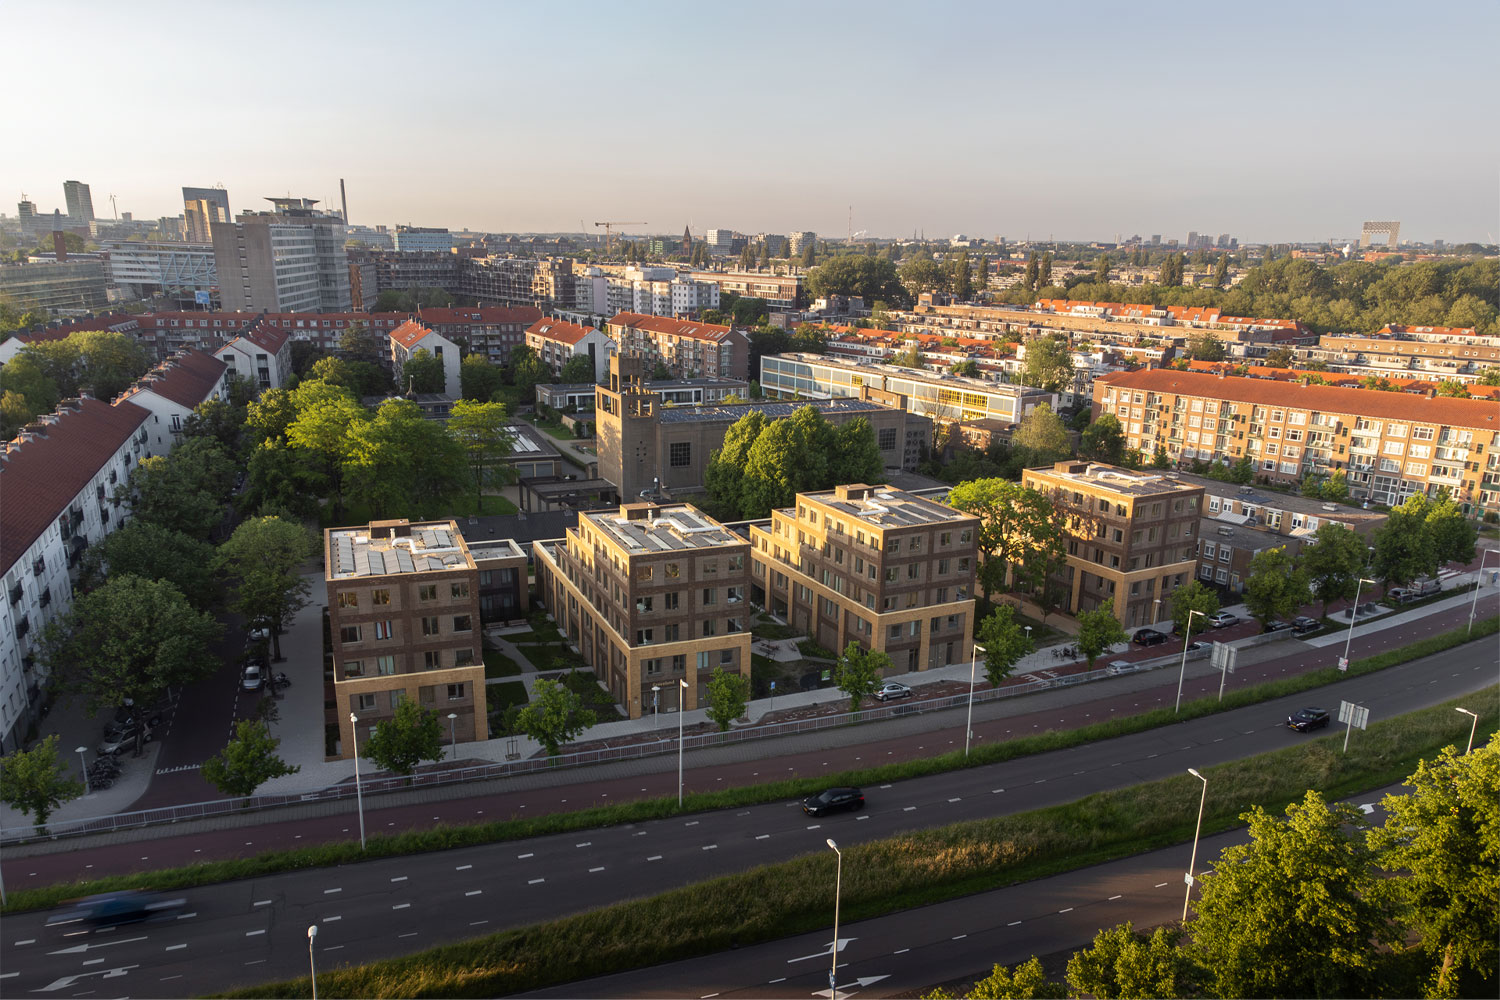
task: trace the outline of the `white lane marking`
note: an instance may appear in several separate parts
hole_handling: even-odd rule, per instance
[[[393,883],[406,881],[409,878],[405,876],[398,877],[394,877],[390,879],[390,882]]]
[[[472,869],[473,865],[468,863],[467,865],[457,866],[455,869],[456,871],[460,871]]]
[[[412,905],[409,903],[403,903],[399,904],[394,904],[392,907],[393,910],[399,910],[408,908]]]
[[[815,830],[821,828],[821,824],[813,824],[806,827],[807,830]]]
[[[710,845],[706,845],[701,848],[705,851],[717,849],[718,845],[716,844],[712,844]]]
[[[781,977],[776,979],[771,980],[768,984],[773,984],[780,983],[786,981],[786,977]]]
[[[338,893],[342,891],[341,887],[337,888],[328,889],[324,890],[324,894],[331,894]]]
[[[482,890],[473,890],[465,892],[465,897],[473,896],[482,894]]]
[[[1154,887],[1158,888],[1163,887],[1169,884],[1170,883],[1163,882],[1165,883],[1159,883],[1154,886]]]
[[[35,944],[36,939],[22,939],[24,940],[19,940],[14,943],[17,947],[31,944]]]
[[[342,915],[335,915],[322,918],[324,923],[331,922],[336,922],[342,919]]]
[[[251,936],[264,935],[266,932],[265,928],[245,932],[245,936]]]
[[[955,940],[955,941],[963,939],[967,937],[967,934],[961,934],[951,938],[951,940]]]
[[[1058,911],[1060,914],[1070,912],[1075,908],[1069,907]]]
[[[192,918],[197,916],[196,911],[183,914],[177,915],[176,919],[181,920]]]
[[[184,943],[171,946],[168,946],[163,950],[168,951],[181,950],[187,948],[187,944]]]
[[[257,964],[262,964],[266,962],[265,958],[249,961],[242,963],[246,966]],[[326,950],[332,950],[330,949],[323,949]]]
[[[683,824],[687,827],[698,825],[700,821],[690,821]]]
[[[87,960],[82,963],[83,966],[95,965],[104,963],[106,959],[101,957],[96,959]]]
[[[894,954],[901,954],[906,953],[910,951],[909,947],[903,948],[892,953]]]
[[[527,859],[533,857],[535,853],[526,853],[518,855],[518,859]]]
[[[478,926],[486,924],[489,922],[486,918],[485,920],[481,920],[470,922],[468,926]]]
[[[575,848],[582,848],[592,846],[592,842],[583,842],[575,844]]]
[[[532,885],[541,883],[545,882],[545,878],[536,878],[538,879],[529,880],[527,885]]]
[[[769,839],[769,835],[759,835],[754,839],[759,840]]]
[[[868,820],[870,817],[866,815],[861,815],[856,817],[856,821],[861,821]]]
[[[1110,897],[1109,896],[1107,901],[1111,901],[1116,900],[1122,898],[1122,894],[1118,894]]]
[[[597,866],[599,867],[590,868],[588,872],[593,873],[599,872],[605,870],[604,866]]]
[[[1019,920],[1010,922],[1006,926],[1017,926],[1023,922]]]
[[[662,855],[657,855],[653,856],[650,856],[646,859],[648,862],[653,861],[658,861],[662,859]]]
[[[178,974],[173,976],[163,977],[159,980],[163,982],[178,979],[183,978],[183,974]]]
[[[345,947],[341,944],[339,945],[330,946],[320,949],[320,950],[325,952],[330,951],[339,950]]]
[[[961,801],[961,797],[954,797],[948,799],[948,803],[953,803]]]
[[[991,794],[998,794],[1004,792],[1004,788],[997,788],[991,790]]]
[[[259,900],[254,902],[253,906],[257,907],[267,905],[271,905],[273,902],[273,900],[266,899],[268,900]]]
[[[890,784],[886,784],[879,787],[882,789],[888,789],[892,787]]]
[[[904,807],[903,811],[915,811],[916,807],[914,806],[907,806],[909,807]]]
[[[407,933],[398,934],[398,938],[405,938],[409,937],[416,936],[418,932],[407,932]]]

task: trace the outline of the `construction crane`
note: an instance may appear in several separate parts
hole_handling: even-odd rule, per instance
[[[643,226],[649,224],[644,222],[633,222],[610,221],[606,222],[594,222],[595,227],[604,227],[606,231],[606,255],[612,252],[613,243],[612,228],[619,226]]]

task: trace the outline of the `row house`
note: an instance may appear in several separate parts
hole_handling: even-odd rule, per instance
[[[255,324],[214,351],[214,356],[227,366],[229,376],[249,379],[258,390],[287,387],[292,376],[291,341],[287,333],[264,324]]]
[[[608,333],[621,352],[635,354],[650,363],[661,362],[676,378],[717,377],[749,379],[749,341],[745,334],[727,326],[633,313],[619,313],[607,322]]]
[[[1173,461],[1200,460],[1233,463],[1248,455],[1259,478],[1290,486],[1308,476],[1345,472],[1352,498],[1394,507],[1413,494],[1447,491],[1470,513],[1500,511],[1500,409],[1493,400],[1414,395],[1366,389],[1311,385],[1170,370],[1147,370],[1102,377],[1095,383],[1094,416],[1108,411],[1120,418],[1129,446],[1150,455],[1160,446]]]
[[[769,523],[755,522],[748,527],[753,559],[752,599],[831,650],[842,651],[849,642],[889,655],[895,672],[926,670],[965,660],[972,653],[979,518],[890,487],[849,484],[826,491],[797,494],[795,507],[773,510]]]
[[[594,382],[601,382],[607,373],[609,361],[615,350],[615,343],[603,332],[590,326],[585,326],[545,316],[532,324],[525,330],[525,342],[556,377],[571,357],[584,356],[590,359],[594,373]]]
[[[460,363],[460,352],[458,346],[435,331],[416,321],[409,321],[394,329],[388,336],[389,356],[396,383],[404,388],[402,372],[405,364],[417,351],[424,350],[442,363],[444,375],[443,394],[455,399],[461,396]]]

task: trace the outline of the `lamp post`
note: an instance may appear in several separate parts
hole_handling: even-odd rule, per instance
[[[357,743],[357,715],[352,711],[349,717],[351,724],[351,741],[354,755],[356,786],[359,819],[361,850],[365,850],[366,844],[365,826],[362,803],[362,787],[360,777],[358,748]]]
[[[1153,616],[1152,625],[1155,626],[1159,621],[1159,609],[1162,602],[1160,598],[1156,598],[1153,602]]]
[[[1350,623],[1346,641],[1346,647],[1338,665],[1339,671],[1347,671],[1349,662],[1350,647],[1352,642],[1353,628],[1357,618],[1358,606],[1358,598],[1361,586],[1366,582],[1374,586],[1377,581],[1360,577],[1357,583],[1354,604],[1350,609]]]
[[[839,907],[841,892],[841,879],[842,853],[834,840],[830,837],[826,842],[830,848],[834,850],[837,856],[834,929],[831,950],[831,967],[829,975],[829,979],[831,1000],[836,1000],[836,977],[838,950]]]
[[[1192,887],[1194,882],[1194,871],[1202,819],[1206,797],[1207,779],[1193,768],[1189,768],[1188,773],[1199,779],[1203,784],[1200,800],[1200,805],[1190,865],[1185,881],[1186,887],[1182,918],[1185,922]]]
[[[1178,691],[1174,708],[1174,714],[1179,711],[1185,675],[1186,655],[1190,641],[1192,623],[1194,615],[1206,617],[1203,612],[1193,609],[1189,613],[1184,632],[1184,644],[1181,661]]]
[[[679,755],[678,778],[678,804],[680,809],[683,803],[683,718],[685,712],[685,695],[688,685],[685,679],[679,677]]]
[[[658,729],[659,719],[659,693],[661,689],[659,685],[653,685],[651,689],[653,696],[653,730]]]
[[[969,755],[972,732],[972,715],[974,691],[976,681],[977,661],[979,653],[983,647],[976,643],[973,647],[973,656],[971,660],[971,679],[968,703],[968,714],[966,726],[965,759]]]
[[[83,746],[75,748],[80,758],[82,772],[86,788],[86,793],[92,793],[91,781],[88,774],[86,760],[87,747]]]
[[[457,714],[451,712],[446,716],[450,722],[450,744],[453,757],[456,761],[456,724]]]
[[[1472,746],[1477,725],[1478,718],[1477,714],[1467,709],[1458,706],[1455,711],[1471,716],[1473,721],[1471,723],[1471,731],[1466,750],[1466,755],[1472,751]]]
[[[1468,635],[1472,637],[1472,629],[1477,609],[1477,599],[1482,582],[1485,561],[1490,553],[1500,550],[1486,549],[1481,556],[1481,563],[1475,580],[1474,593],[1471,603],[1471,610],[1468,623]]]
[[[312,1000],[317,1000],[316,975],[316,969],[314,953],[314,944],[318,931],[318,926],[314,924],[308,927],[307,931],[309,960],[310,968]]]

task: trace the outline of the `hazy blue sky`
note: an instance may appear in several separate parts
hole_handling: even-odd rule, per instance
[[[63,179],[90,182],[97,215],[108,216],[110,192],[139,218],[181,213],[180,186],[225,184],[236,213],[276,193],[337,200],[339,177],[347,179],[351,221],[513,230],[577,230],[580,220],[647,220],[629,231],[736,230],[845,234],[852,204],[854,229],[876,233],[1113,239],[1115,233],[1229,232],[1246,241],[1351,237],[1364,219],[1400,219],[1409,239],[1496,240],[1500,207],[1500,3],[1147,2],[645,3],[194,3],[7,0],[4,17],[10,80],[0,104],[8,154],[0,162],[0,197],[8,214],[23,190],[45,211],[62,206]]]

